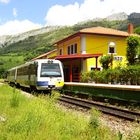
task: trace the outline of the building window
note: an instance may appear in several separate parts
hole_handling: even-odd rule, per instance
[[[62,47],[59,51],[59,55],[63,55],[63,50]]]
[[[70,53],[70,46],[68,46],[67,50],[68,56]]]
[[[115,53],[115,48],[113,47],[109,47],[109,53]]]
[[[67,53],[68,55],[73,54],[77,54],[77,43],[73,44],[72,45],[67,47]]]
[[[73,54],[73,49],[74,51],[73,46],[73,45],[71,45],[71,54]]]
[[[116,53],[116,44],[113,42],[109,42],[108,48],[108,52],[109,54],[113,54]]]
[[[74,44],[74,54],[77,54],[77,44]]]

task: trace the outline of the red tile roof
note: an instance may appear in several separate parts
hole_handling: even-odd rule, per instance
[[[34,60],[39,59],[43,57],[46,57],[50,54],[57,51],[57,49],[55,49],[53,50],[48,52],[40,55],[35,58],[31,59]]]
[[[67,37],[63,39],[58,41],[59,42],[53,43],[55,44],[59,44],[73,38],[81,35],[82,34],[90,34],[101,35],[116,36],[127,37],[131,35],[138,36],[137,34],[130,34],[127,32],[114,29],[102,27],[99,26],[99,27],[86,28],[81,30],[78,32]]]
[[[60,60],[65,59],[70,59],[83,58],[89,58],[102,56],[104,54],[74,54],[72,55],[62,55],[56,56],[56,59]]]
[[[125,36],[123,37],[127,36],[126,37],[130,35],[126,32],[114,29],[101,27],[99,26],[100,27],[96,27],[88,28],[80,30],[80,33],[84,33],[97,34],[108,35],[112,35],[115,36],[113,35],[118,36]]]

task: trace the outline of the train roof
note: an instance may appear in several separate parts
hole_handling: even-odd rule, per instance
[[[18,67],[14,67],[10,69],[7,71],[11,71],[16,69]]]
[[[62,63],[58,60],[52,59],[36,59],[38,60],[29,61],[25,63],[18,66],[12,68],[7,71],[11,71],[19,68],[25,66],[29,66],[27,65],[33,64],[37,62],[45,62],[43,63],[50,61],[48,60],[57,62]]]
[[[61,62],[59,60],[53,59],[37,59],[30,62],[46,62],[50,61]]]

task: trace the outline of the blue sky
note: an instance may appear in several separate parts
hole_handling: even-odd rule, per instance
[[[64,6],[70,4],[72,4],[76,1],[74,0],[19,0],[11,0],[7,3],[1,2],[0,5],[0,23],[3,23],[10,20],[14,20],[16,19],[20,20],[27,19],[35,23],[45,24],[45,18],[46,14],[50,7],[52,7],[54,5],[62,5]],[[13,13],[13,8],[15,8],[17,12],[17,16],[14,16]],[[75,0],[79,3],[80,3],[84,0]]]
[[[100,17],[103,18],[109,15],[120,12],[124,12],[128,14],[132,12],[140,12],[139,4],[139,0],[86,0],[19,0],[0,0],[0,35],[16,34],[19,33],[24,32],[29,30],[43,27],[49,25],[53,26],[54,25],[73,25],[79,22],[83,21]]]

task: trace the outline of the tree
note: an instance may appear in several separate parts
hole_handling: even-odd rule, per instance
[[[136,36],[129,36],[127,39],[127,54],[126,55],[129,65],[134,65],[136,61],[136,58],[135,60],[137,53],[137,51],[139,43],[139,38]]]
[[[108,69],[110,65],[112,62],[112,57],[110,56],[102,56],[100,60],[100,62],[102,65],[103,69]]]
[[[134,32],[137,34],[140,34],[140,26],[136,28],[135,28]]]
[[[0,78],[4,78],[5,76],[6,71],[5,68],[1,67],[0,70]]]

